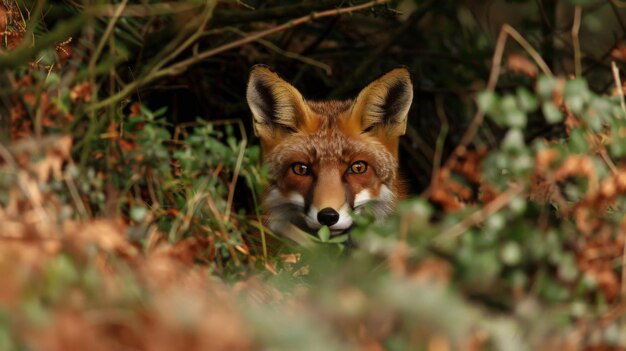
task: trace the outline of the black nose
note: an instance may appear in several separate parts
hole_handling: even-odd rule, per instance
[[[318,220],[322,225],[331,226],[336,223],[339,219],[339,213],[333,209],[331,208],[324,208],[318,212],[317,217]]]

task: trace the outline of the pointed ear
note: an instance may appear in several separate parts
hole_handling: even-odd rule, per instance
[[[247,89],[247,101],[253,115],[255,134],[265,142],[296,132],[304,127],[308,118],[308,108],[301,94],[291,85],[282,79],[265,65],[256,65],[251,68]]]
[[[385,137],[398,137],[406,133],[407,115],[412,102],[413,94],[413,90],[409,71],[405,68],[395,68],[371,83],[360,92],[354,103],[351,118],[357,119],[357,123],[360,127],[362,133],[368,133],[377,134],[381,131]]]

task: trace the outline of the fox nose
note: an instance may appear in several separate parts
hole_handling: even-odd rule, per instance
[[[317,215],[317,218],[320,224],[328,226],[331,226],[339,221],[339,213],[332,208],[328,207],[319,211]]]

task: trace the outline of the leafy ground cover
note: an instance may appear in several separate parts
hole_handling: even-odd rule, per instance
[[[554,349],[614,350],[626,348],[625,306],[626,188],[626,106],[621,78],[625,60],[623,31],[601,58],[584,49],[584,33],[601,24],[607,11],[621,22],[621,2],[575,2],[556,5],[520,1],[544,14],[519,26],[504,25],[491,35],[472,14],[472,4],[427,1],[403,2],[275,2],[263,4],[224,1],[79,3],[2,0],[0,6],[2,106],[0,140],[0,350],[134,349],[143,350],[195,349],[374,350],[509,350]],[[416,98],[412,122],[402,152],[411,194],[388,220],[379,224],[364,216],[352,232],[360,247],[354,251],[322,239],[316,247],[299,247],[267,230],[259,203],[267,173],[250,127],[242,92],[250,63],[263,60],[281,67],[312,96],[344,96],[388,63],[406,62],[415,73]],[[438,61],[441,54],[450,51],[445,60],[463,60],[462,66]],[[571,11],[571,21],[558,22],[558,11]],[[414,52],[415,40],[428,38],[428,44]],[[375,36],[372,29],[388,28],[387,36]],[[507,14],[517,12],[513,4],[502,3]],[[429,26],[433,35],[414,35]]]

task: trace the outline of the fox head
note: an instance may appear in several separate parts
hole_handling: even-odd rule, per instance
[[[412,101],[413,93],[409,71],[404,68],[396,68],[366,86],[355,99],[343,101],[309,101],[303,98],[299,91],[265,66],[257,65],[251,69],[247,90],[247,100],[253,115],[255,134],[260,138],[264,160],[269,166],[270,185],[264,199],[264,206],[269,215],[269,227],[278,232],[285,231],[287,226],[293,225],[313,235],[324,225],[328,226],[333,236],[348,231],[354,223],[349,213],[359,214],[367,204],[372,210],[377,218],[382,219],[394,208],[398,195],[399,187],[397,178],[399,137],[405,133],[408,113]]]

